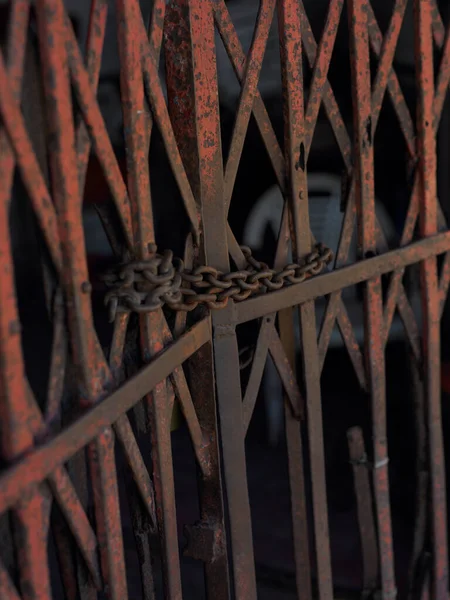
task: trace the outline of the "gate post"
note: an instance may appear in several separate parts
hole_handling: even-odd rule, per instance
[[[185,83],[192,88],[192,95],[178,86],[179,80],[168,75],[169,98],[175,130],[179,127],[178,134],[184,136],[179,142],[186,168],[190,172],[192,186],[201,210],[203,231],[201,243],[207,265],[211,265],[224,272],[229,272],[229,263],[227,237],[227,224],[223,186],[223,172],[214,31],[213,7],[210,0],[178,0],[174,5],[189,11],[189,31],[178,30],[177,34],[190,35],[185,42],[191,74],[184,72]],[[234,306],[232,300],[228,307],[212,315],[214,347],[215,375],[217,382],[217,398],[220,417],[221,437],[230,524],[234,587],[237,600],[256,600],[256,587],[250,509],[247,484],[238,348],[236,339]],[[213,380],[209,379],[202,393],[202,398],[212,391]],[[173,106],[184,107],[185,112],[176,116]],[[212,359],[208,348],[207,361]]]
[[[195,558],[203,558],[205,562],[205,587],[207,599],[228,600],[230,596],[230,588],[220,460],[218,441],[214,364],[212,343],[208,342],[188,361],[187,365],[190,375],[190,386],[194,405],[209,449],[210,470],[208,474],[198,473],[201,522],[189,528],[187,553]],[[201,212],[201,178],[196,123],[192,42],[189,19],[189,0],[172,0],[166,7],[164,27],[164,48],[168,97],[168,108],[177,143],[186,173],[200,212]],[[199,242],[199,247],[194,248],[191,236],[187,241],[185,262],[192,261],[195,253],[200,263],[205,265],[205,248],[203,235]],[[195,535],[205,527],[214,534],[213,548],[199,548],[198,543],[202,536],[197,540]],[[180,313],[176,318],[183,318]]]

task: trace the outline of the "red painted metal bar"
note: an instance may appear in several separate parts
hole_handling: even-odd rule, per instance
[[[99,590],[101,586],[101,577],[97,557],[97,540],[88,520],[79,498],[76,493],[75,488],[64,467],[58,467],[49,475],[48,482],[54,497],[57,502],[78,545],[81,553],[91,574],[93,581]],[[32,425],[33,432],[36,439],[40,436],[48,436],[49,432],[38,405],[31,390],[28,385],[27,393],[28,399],[29,421]]]
[[[374,472],[373,476],[379,543],[382,595],[387,600],[396,596],[389,490],[386,415],[385,365],[383,343],[381,337],[383,326],[383,314],[381,280],[377,275],[366,282],[364,311],[366,315],[365,338],[365,349],[372,405],[373,451]],[[366,258],[377,251],[374,182],[373,147],[373,135],[369,46],[366,0],[360,1],[350,0],[349,9],[353,104],[355,143],[356,198],[358,222],[359,245],[362,256]]]
[[[424,323],[423,349],[424,359],[425,386],[428,420],[429,452],[431,483],[431,515],[433,547],[432,597],[440,599],[448,598],[448,565],[446,489],[441,406],[440,373],[440,303],[436,257],[431,257],[421,263],[421,283]],[[434,122],[433,102],[435,97],[433,56],[432,15],[430,3],[424,0],[415,0],[414,7],[418,107],[417,118],[420,189],[420,230],[423,237],[431,236],[437,232],[438,207],[437,198],[437,177],[436,138],[433,126]]]
[[[291,217],[293,256],[298,259],[311,250],[311,234],[309,224],[306,152],[305,143],[305,121],[303,92],[301,14],[299,3],[292,0],[280,0],[278,14],[280,37],[281,61],[283,80],[286,166]],[[303,350],[302,355],[306,393],[306,407],[312,480],[312,492],[314,523],[314,543],[317,566],[318,594],[321,600],[331,600],[333,596],[327,505],[323,440],[319,362],[316,333],[315,308],[314,301],[309,301],[300,306],[301,337]]]
[[[352,173],[350,140],[331,87],[326,80],[323,90],[323,99],[324,107],[331,124],[351,181],[348,196],[338,253],[336,259],[336,266],[342,266],[347,261],[349,248],[354,227],[355,213],[354,182]],[[349,330],[344,321],[349,321],[346,314],[346,310],[339,293],[332,295],[329,301],[321,329],[319,341],[319,351],[322,365],[326,354],[336,317],[342,334]],[[396,283],[396,290],[391,290],[393,306],[397,305],[411,343],[418,358],[420,353],[418,339],[418,331],[413,314],[399,277]],[[305,49],[311,67],[315,65],[317,50],[316,43],[307,17],[302,4],[302,24]],[[376,38],[374,45],[374,52],[380,56],[384,66],[388,67],[388,59],[392,49],[392,35],[388,32],[391,42],[385,46],[382,53],[382,38],[374,16],[371,20],[371,32]],[[405,124],[404,129],[405,136],[412,129],[411,120],[400,90],[397,94],[391,94],[401,122]],[[345,336],[344,341],[354,364],[357,375],[364,388],[365,384],[361,374],[359,349],[349,337]],[[401,12],[401,5],[398,1],[392,22],[394,31]],[[382,231],[378,232],[378,242],[383,251],[387,250],[387,244]],[[381,104],[375,103],[374,123],[378,118],[378,113],[381,108]],[[379,99],[383,93],[380,87],[383,79],[381,75],[379,85],[375,91]],[[386,317],[386,332],[390,328],[389,312]],[[371,14],[370,3],[367,7],[369,18]],[[394,296],[394,291],[398,291],[398,296]]]
[[[202,444],[207,451],[208,464],[200,462],[202,467],[198,472],[198,483],[200,514],[200,524],[191,527],[188,533],[188,545],[185,553],[196,558],[202,557],[204,561],[206,596],[220,600],[228,600],[230,596],[230,584],[226,535],[224,517],[223,493],[218,438],[216,403],[216,389],[214,373],[214,360],[212,343],[208,342],[187,362],[192,400],[201,430]],[[178,0],[168,5],[166,14],[164,43],[169,112],[180,152],[193,193],[201,210],[200,200],[201,196],[195,103],[193,84],[193,66],[192,41],[189,16],[189,0]],[[200,239],[200,247],[194,247],[191,234],[186,241],[185,264],[192,267],[195,261],[205,262],[204,240]],[[202,530],[211,532],[215,538],[212,547],[207,547],[194,535]],[[186,318],[177,314],[174,333],[177,337]],[[211,316],[207,319],[211,323]]]
[[[90,10],[89,26],[86,45],[85,58],[87,71],[89,75],[89,82],[94,92],[96,91],[100,74],[108,8],[107,0],[92,0]],[[81,121],[78,126],[76,134],[76,145],[79,163],[79,169],[80,189],[83,190],[86,176],[89,155],[91,149],[91,145],[88,131],[85,122]],[[72,26],[67,18],[67,39],[72,41],[78,49],[78,43],[73,33]]]
[[[327,84],[328,73],[335,43],[343,6],[343,0],[331,0],[329,3],[327,17],[322,36],[318,46],[313,68],[313,76],[306,106],[305,116],[306,138],[305,144],[309,154],[323,96],[325,88]],[[304,7],[303,12],[305,18]]]
[[[247,482],[240,382],[239,359],[235,328],[231,323],[235,307],[231,302],[228,307],[213,314],[213,341],[218,403],[220,422],[223,462],[230,522],[234,590],[237,600],[256,600],[256,588],[251,521]],[[199,165],[200,193],[206,262],[225,272],[229,270],[226,217],[223,208],[224,189],[220,129],[214,31],[213,6],[210,0],[191,0],[189,4],[194,76],[194,87]]]
[[[0,353],[2,357],[0,369],[0,409],[2,424],[2,458],[9,462],[31,449],[33,444],[33,434],[28,422],[29,412],[24,364],[21,343],[21,330],[15,292],[14,269],[9,226],[9,211],[15,162],[3,127],[0,132],[2,156],[0,163],[0,175],[4,183],[0,192],[0,221],[1,233],[0,250],[1,262],[0,305]],[[47,561],[47,540],[51,499],[46,486],[39,486],[20,498],[14,508],[13,516],[18,535],[16,540],[21,591],[24,599],[50,596],[50,577]],[[19,100],[21,91],[29,11],[29,3],[16,2],[12,10],[13,27],[8,44],[8,74],[2,59],[2,69],[5,77],[4,86],[11,86],[10,98],[4,99],[0,110],[6,123],[5,111],[6,105]],[[7,597],[14,598],[16,593],[6,573],[2,577],[1,587]],[[11,75],[11,84],[7,79]]]
[[[57,268],[61,268],[62,262],[59,241],[59,237],[54,207],[30,140],[20,108],[20,104],[11,93],[6,67],[3,58],[0,52],[0,110],[3,116],[3,124],[20,170],[25,187],[30,197],[33,207],[49,248],[50,253]],[[5,152],[6,160],[6,165],[9,159]],[[2,144],[7,143],[6,139]]]
[[[81,53],[75,35],[69,22],[66,17],[64,33],[67,39],[68,57],[71,77],[77,101],[80,107],[80,111],[89,129],[93,147],[101,165],[123,225],[123,229],[128,243],[131,244],[131,226],[130,203],[125,185],[101,113],[96,100],[95,89],[92,85],[92,79],[84,66]],[[79,127],[77,134],[77,147],[80,165],[80,185],[84,183],[89,149],[83,139],[83,128]]]
[[[396,0],[393,8],[389,26],[384,39],[377,22],[371,3],[367,4],[367,13],[370,45],[374,53],[379,59],[379,64],[373,88],[372,103],[373,112],[377,111],[373,119],[373,125],[375,131],[386,87],[399,121],[410,157],[414,158],[415,154],[414,135],[414,125],[397,76],[392,66],[393,59],[398,38],[403,23],[407,1],[403,0]]]
[[[149,173],[148,155],[153,122],[145,104],[144,87],[141,64],[142,56],[147,50],[144,44],[148,44],[138,2],[117,0],[119,49],[121,65],[121,87],[124,117],[125,139],[127,150],[128,181],[132,205],[134,246],[137,257],[145,260],[149,256],[155,240]],[[165,595],[172,600],[181,600],[182,596],[176,513],[174,479],[170,433],[171,409],[172,402],[168,390],[168,382],[162,379],[146,398],[152,440],[153,482],[155,490],[156,510],[162,553],[162,561]],[[141,342],[144,360],[149,362],[163,347],[163,315],[161,311],[140,316]]]
[[[238,169],[252,110],[270,29],[272,24],[276,0],[262,0],[258,12],[253,40],[247,58],[247,64],[244,77],[241,83],[241,94],[232,136],[229,153],[227,158],[224,179],[224,199],[226,214],[228,213]]]
[[[214,9],[214,16],[216,24],[236,75],[241,84],[245,79],[247,58],[243,50],[230,16],[229,12],[224,0],[212,0]],[[270,121],[267,111],[258,90],[256,90],[252,109],[257,124],[279,185],[282,192],[285,188],[284,165],[284,157],[279,145],[277,138]]]
[[[104,395],[105,388],[111,381],[111,376],[94,330],[81,213],[82,198],[80,193],[70,86],[65,38],[65,16],[63,4],[58,0],[43,0],[37,3],[37,18],[49,128],[54,144],[51,150],[51,170],[54,196],[62,239],[62,251],[66,265],[62,276],[69,307],[69,324],[71,331],[72,352],[79,366],[81,384],[87,404],[91,404]],[[107,427],[89,447],[88,451],[103,575],[110,591],[111,597],[117,600],[127,598],[127,592],[120,513],[114,451],[114,436],[111,429]]]

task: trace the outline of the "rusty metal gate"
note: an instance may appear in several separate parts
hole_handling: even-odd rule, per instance
[[[138,0],[92,0],[85,48],[81,46],[62,0],[12,0],[2,14],[3,47],[0,56],[0,334],[1,428],[0,523],[1,529],[0,596],[1,600],[64,598],[163,598],[178,600],[183,597],[171,438],[172,410],[180,406],[197,463],[199,521],[186,527],[187,554],[203,563],[205,598],[251,600],[257,596],[245,443],[268,355],[275,365],[285,392],[285,425],[296,587],[295,598],[333,598],[321,399],[321,375],[332,332],[336,322],[360,385],[370,396],[372,437],[366,455],[360,428],[348,432],[360,526],[364,595],[380,592],[384,600],[396,598],[395,552],[391,518],[386,416],[385,349],[396,312],[404,325],[419,416],[416,488],[416,517],[410,597],[448,598],[447,509],[440,381],[441,321],[450,281],[450,237],[437,193],[437,139],[450,78],[450,32],[435,0],[391,0],[390,18],[382,29],[370,0],[328,0],[319,38],[301,0],[261,0],[249,53],[242,48],[225,0],[156,0],[140,6]],[[270,265],[256,259],[234,233],[228,217],[249,123],[255,123],[285,202],[277,244]],[[310,232],[308,190],[308,161],[319,115],[327,117],[344,167],[341,235],[335,255]],[[409,195],[397,248],[389,248],[375,211],[375,137],[385,99],[393,110],[404,145]],[[122,171],[96,97],[108,13],[114,8],[126,166]],[[95,156],[109,191],[109,200],[98,209],[115,258],[98,280],[89,272],[82,215],[88,164]],[[155,226],[154,209],[165,202],[164,194],[152,198],[152,138],[159,135],[180,197],[175,211],[190,225],[177,236],[179,259]],[[278,20],[284,136],[280,144],[257,86],[273,20]],[[216,54],[218,33],[241,89],[227,151],[222,146]],[[407,102],[393,64],[407,6],[413,5],[413,35],[415,102]],[[340,107],[330,77],[336,36],[341,23],[346,22],[352,101]],[[20,307],[21,267],[42,283],[31,291],[34,317],[46,331],[27,356],[27,320]],[[358,344],[342,291],[358,284],[364,291],[364,345]],[[129,552],[124,551],[123,520],[127,510],[134,534],[139,594],[130,591]],[[27,235],[24,221],[14,225],[11,212],[21,192],[32,210],[33,244],[13,246]],[[414,264],[420,272],[421,319],[412,310],[406,276]],[[247,358],[248,376],[242,378],[242,325],[251,323],[256,336]],[[45,394],[35,388],[30,371],[48,349],[48,356],[36,370],[45,372]],[[298,309],[302,367],[296,375],[294,323]],[[98,320],[108,312],[112,324],[105,342]],[[325,313],[317,330],[315,304],[325,297]],[[350,261],[349,247],[356,231],[358,257]],[[107,307],[99,312],[93,298],[98,290]],[[421,576],[417,574],[424,550],[430,558]],[[309,523],[306,497],[310,493],[313,518]],[[38,315],[39,293],[45,310]]]

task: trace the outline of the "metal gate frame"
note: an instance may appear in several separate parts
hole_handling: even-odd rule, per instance
[[[427,417],[432,531],[431,596],[448,600],[447,510],[440,394],[440,322],[450,280],[450,235],[436,193],[436,136],[450,79],[450,29],[445,31],[435,0],[414,0],[418,107],[416,120],[411,117],[392,64],[407,0],[395,0],[391,21],[383,38],[369,0],[330,1],[322,39],[316,42],[301,0],[262,0],[250,53],[244,54],[223,0],[154,0],[148,36],[137,0],[116,0],[125,142],[127,149],[127,182],[122,178],[96,98],[108,4],[105,0],[92,0],[89,34],[84,58],[60,0],[21,0],[12,0],[6,48],[0,55],[0,256],[1,456],[7,465],[0,476],[0,514],[11,515],[19,573],[17,582],[0,562],[0,597],[8,600],[52,598],[47,546],[50,530],[57,546],[66,598],[95,598],[99,589],[115,600],[128,598],[114,447],[119,440],[143,503],[133,505],[144,598],[154,597],[148,530],[159,531],[166,599],[182,599],[182,594],[169,420],[176,396],[182,408],[198,462],[201,522],[189,530],[189,554],[204,561],[207,598],[251,600],[257,596],[244,444],[268,352],[277,367],[286,392],[286,422],[298,599],[312,598],[308,536],[313,535],[319,599],[333,598],[323,446],[320,376],[333,326],[338,324],[360,382],[372,397],[373,445],[373,481],[382,597],[391,600],[396,594],[389,495],[384,352],[394,311],[399,310],[423,386]],[[289,238],[298,261],[313,249],[308,223],[307,160],[320,107],[325,109],[346,167],[349,185],[341,240],[333,271],[238,303],[230,299],[222,310],[201,310],[187,326],[187,312],[178,312],[170,329],[162,309],[140,313],[140,341],[145,364],[136,374],[126,380],[122,361],[131,311],[117,313],[109,356],[105,357],[94,326],[81,213],[87,164],[91,150],[101,163],[121,225],[115,248],[142,262],[150,259],[155,245],[148,157],[152,127],[158,127],[193,230],[186,242],[185,264],[191,266],[205,264],[228,274],[231,258],[239,270],[247,264],[226,218],[250,117],[254,116],[286,202],[274,265],[280,270],[286,262]],[[16,167],[25,186],[49,253],[43,265],[53,338],[47,403],[40,408],[25,375],[8,216]],[[399,249],[389,251],[374,212],[374,136],[386,92],[394,105],[414,170],[414,185]],[[21,108],[25,48],[30,18],[36,23],[45,96],[50,180],[39,164]],[[257,87],[268,34],[276,9],[279,21],[285,129],[284,149],[280,148]],[[327,77],[339,21],[347,11],[349,17],[354,125],[352,143]],[[223,167],[215,51],[215,27],[219,32],[242,88],[229,154]],[[366,340],[364,352],[357,345],[341,294],[343,287],[365,283]],[[260,327],[248,387],[241,390],[236,326],[259,319]],[[151,435],[153,472],[148,472],[127,412],[143,399]],[[420,333],[402,281],[406,267],[420,262],[424,325]],[[314,533],[307,532],[301,419],[306,418],[314,511]],[[299,306],[305,395],[300,392],[294,368],[292,320],[294,306]],[[77,415],[61,428],[63,392],[68,368],[75,369]],[[346,266],[348,248],[356,225],[362,260]],[[329,296],[325,317],[317,339],[314,299]],[[314,73],[308,99],[303,98],[302,52]],[[167,105],[157,67],[164,44],[169,99]],[[364,564],[367,586],[379,586],[371,564]],[[381,292],[381,275],[392,274],[385,303]],[[433,61],[435,45],[443,54],[436,80]],[[369,51],[378,57],[378,68],[372,85]],[[94,498],[95,518],[88,514],[86,498]],[[49,521],[52,503],[59,505],[58,517]],[[228,508],[229,541],[225,529],[224,500]],[[439,274],[437,256],[446,254]],[[413,240],[416,223],[420,225],[419,240]],[[190,387],[182,366],[185,362],[190,375]],[[222,490],[220,456],[226,492]],[[73,544],[80,550],[74,562]]]

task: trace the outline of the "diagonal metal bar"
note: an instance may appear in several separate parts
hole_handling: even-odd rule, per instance
[[[117,420],[114,424],[114,430],[122,446],[142,501],[154,526],[156,524],[156,520],[154,494],[153,486],[127,415],[125,411]],[[116,317],[109,359],[110,368],[118,384],[121,380],[121,372],[124,348],[125,348],[126,334],[130,315],[126,313],[122,313]]]
[[[49,477],[49,484],[53,494],[58,503],[81,552],[97,589],[102,589],[102,580],[97,556],[98,548],[97,539],[91,527],[85,512],[78,497],[75,489],[65,469],[61,467],[57,467]]]
[[[99,566],[97,556],[97,540],[69,476],[64,467],[57,467],[49,476],[49,484],[54,496],[58,503],[72,533],[77,542],[80,551],[85,560],[97,589],[101,589],[102,584]],[[48,434],[47,428],[39,407],[32,393],[30,388],[28,388],[28,409],[30,413],[30,417],[33,421],[35,430],[37,429],[40,435]]]
[[[349,175],[351,175],[351,143],[332,89],[326,77],[322,89],[322,100]],[[340,291],[335,296],[330,298],[324,316],[319,335],[319,361],[322,369],[334,325],[339,311],[340,317],[350,323],[345,305],[342,300]],[[345,264],[347,258],[355,222],[354,193],[353,181],[349,193],[349,197],[346,208],[338,251],[335,263],[335,267]],[[316,66],[318,55],[318,48],[307,16],[302,2],[300,0],[301,14],[302,40],[311,69]],[[350,356],[354,365],[358,365],[363,362],[360,349],[354,343],[354,333],[352,339],[348,337],[344,339],[347,348],[352,350]],[[342,335],[351,334],[350,330],[346,327],[340,327]],[[357,372],[358,379],[362,381],[360,368]],[[313,131],[308,139],[311,145],[313,133]],[[340,18],[340,12],[335,15]],[[310,147],[307,145],[307,153]]]
[[[65,270],[64,282],[66,290],[72,301],[67,304],[73,309],[68,314],[72,334],[71,339],[74,352],[79,362],[86,390],[90,389],[93,396],[103,395],[104,385],[109,378],[108,368],[95,332],[93,322],[83,229],[81,219],[81,195],[79,189],[74,127],[71,103],[70,86],[66,57],[65,38],[65,15],[63,6],[59,0],[41,0],[37,11],[37,15],[45,91],[49,104],[53,99],[54,105],[47,108],[50,134],[54,136],[55,143],[52,149],[52,181],[54,188],[54,197],[60,227],[66,229],[66,238],[63,247],[63,256],[67,266]],[[47,43],[46,33],[49,27],[54,28],[55,46],[50,47]]]
[[[403,131],[408,148],[411,156],[415,156],[414,127],[394,70],[392,68],[388,88]],[[393,273],[388,292],[385,310],[385,322],[384,343],[386,343],[398,298],[400,288],[399,283],[404,275],[404,271]],[[401,245],[408,243],[412,238],[418,214],[418,177],[416,172],[413,190],[402,237]],[[448,41],[445,46],[438,82],[440,83],[439,92],[435,98],[435,112],[434,125],[436,129],[443,111],[442,96],[448,75]],[[401,302],[406,309],[400,312],[403,321],[413,348],[416,359],[420,358],[420,350],[418,342],[419,335],[412,312],[400,296]],[[380,53],[383,38],[370,5],[368,14],[369,22],[369,29],[372,46],[376,54]],[[438,30],[441,32],[442,22],[437,11],[433,20],[438,24]],[[445,224],[445,219],[439,205],[439,222],[443,228]],[[443,34],[438,36],[438,46],[444,45],[444,39]]]
[[[120,216],[126,238],[131,246],[131,220],[130,203],[126,187],[121,174],[96,98],[95,93],[89,73],[84,65],[80,49],[71,25],[66,16],[65,21],[65,37],[71,77],[78,104],[89,132],[95,152],[103,168],[103,172],[111,190],[114,201]],[[89,145],[83,138],[83,129],[79,129],[77,139],[79,179],[80,191],[84,181],[89,150]]]
[[[47,402],[46,402],[44,422],[48,425],[52,424],[61,419],[61,402],[63,395],[64,385],[64,381],[68,356],[68,343],[66,327],[65,314],[61,289],[59,288],[56,292],[54,297],[52,314],[53,318],[53,333],[51,357],[48,381]]]
[[[252,111],[260,74],[268,39],[270,29],[272,24],[276,0],[262,0],[257,17],[253,40],[246,61],[245,75],[241,83],[241,94],[233,130],[229,153],[226,163],[224,178],[224,200],[226,215],[228,213],[240,160]]]
[[[327,81],[324,90],[323,102],[347,168],[350,177],[351,175],[351,144],[338,107],[331,88]],[[354,183],[352,179],[350,187],[336,263],[336,265],[343,264],[347,259],[352,234],[355,220],[354,189]],[[325,314],[319,338],[319,345],[321,356],[325,356],[337,314],[338,305],[342,313],[346,310],[341,298],[341,293],[337,292],[337,301],[330,299]],[[418,352],[415,342],[417,335],[417,326],[414,326],[413,315],[402,284],[399,289],[399,309],[404,322],[407,327],[407,332],[414,349]],[[307,17],[303,7],[302,9],[302,26],[305,48],[311,67],[316,60],[317,46]],[[383,250],[387,249],[386,241],[378,223],[378,242]],[[379,38],[379,45],[374,48],[378,56],[382,51],[382,39],[378,29]],[[385,62],[389,58],[388,49],[392,54],[392,46],[388,44],[384,49]],[[381,87],[381,79],[376,91],[378,98],[382,100]],[[377,112],[372,117],[376,123],[381,106],[381,102],[377,108]],[[345,343],[350,346],[349,340]]]
[[[212,0],[216,25],[230,60],[239,82],[243,83],[247,66],[247,58],[241,45],[227,7],[224,0]],[[256,89],[253,105],[253,113],[265,147],[269,157],[277,179],[278,184],[283,193],[285,189],[285,181],[284,174],[285,170],[284,157],[279,145],[263,101],[258,91]]]
[[[397,39],[403,22],[406,2],[397,0],[394,6],[388,30],[384,38],[379,27],[371,3],[367,5],[370,43],[374,53],[380,60],[373,97],[377,100],[378,113],[373,116],[374,125],[378,120],[379,112],[385,94],[386,86],[398,118],[410,156],[415,158],[415,146],[414,125],[396,74],[392,66],[392,61]],[[372,99],[372,107],[374,102]]]
[[[343,0],[330,0],[329,7],[323,33],[319,45],[314,63],[312,83],[310,88],[305,116],[306,130],[306,146],[308,155],[310,150],[325,87],[327,83],[328,73],[342,11],[343,5]]]
[[[254,359],[246,392],[244,397],[243,406],[243,413],[244,431],[247,432],[255,406],[265,364],[267,357],[267,353],[274,328],[277,313],[266,314],[261,326],[256,345]],[[275,258],[274,262],[275,268],[280,268],[287,260],[290,243],[290,234],[288,226],[288,206],[286,201],[283,208],[283,213],[278,238]],[[291,330],[288,338],[288,331],[284,332],[283,344],[295,345],[293,329]],[[242,262],[237,262],[238,268],[245,268],[246,259],[242,255]],[[228,244],[230,244],[230,236],[228,236]],[[233,256],[233,252],[229,253]]]
[[[294,417],[299,421],[303,414],[304,402],[297,383],[295,374],[287,357],[279,337],[272,325],[269,346],[269,351],[281,380],[285,391]]]
[[[86,67],[90,84],[95,94],[97,89],[100,72],[108,9],[108,5],[106,0],[93,0],[90,14],[86,47]],[[76,145],[78,156],[79,180],[80,190],[84,190],[85,179],[91,146],[89,135],[86,125],[81,119],[76,132]],[[73,43],[73,32],[71,24],[67,19],[67,39]]]
[[[412,122],[402,94],[396,92],[396,84],[392,85],[392,81],[396,81],[396,77],[392,68],[394,56],[404,17],[407,4],[407,0],[396,0],[393,9],[389,25],[382,42],[379,45],[381,35],[378,28],[373,10],[369,6],[369,33],[372,28],[374,41],[373,46],[379,59],[378,69],[373,86],[372,97],[372,127],[375,132],[383,101],[386,90],[388,86],[391,95],[394,99],[394,105],[397,112],[402,129],[405,127],[407,143],[414,140]],[[414,155],[414,147],[412,143],[412,147],[408,145],[411,155]]]
[[[444,25],[439,9],[438,5],[437,0],[430,0],[430,6],[432,22],[433,34],[434,43],[441,49],[444,42],[445,33],[445,29]]]
[[[259,391],[267,358],[274,318],[272,316],[264,319],[259,331],[248,383],[243,400],[242,414],[244,433],[246,434],[252,417]]]
[[[340,305],[337,310],[337,324],[345,344],[359,383],[362,389],[366,389],[367,385],[363,357],[356,339],[354,330],[344,303],[341,301]]]
[[[433,108],[433,112],[434,116],[433,123],[434,134],[436,135],[443,110],[443,104],[444,84],[448,89],[450,73],[449,70],[450,46],[449,37],[447,34],[444,45],[444,53],[437,79],[439,92],[435,94]],[[419,175],[416,170],[415,174],[413,188],[401,240],[399,245],[404,246],[412,240],[416,223],[419,215]],[[404,270],[393,273],[389,288],[385,308],[385,344],[386,342],[395,309],[397,296],[400,282],[404,274]],[[439,204],[438,205],[438,223],[441,228],[446,229],[446,224],[445,217]],[[444,278],[441,282],[440,288],[444,298],[442,302],[442,307],[446,297],[445,286],[446,269],[444,268],[442,274]],[[417,359],[420,355],[420,352],[417,340],[414,346],[414,353]],[[418,340],[418,332],[414,330],[411,334]],[[446,255],[444,266],[450,259]]]
[[[159,128],[173,173],[179,189],[196,238],[199,238],[199,225],[200,219],[195,201],[189,181],[187,177],[178,147],[162,89],[158,73],[155,53],[148,42],[141,14],[136,18],[136,32],[141,44],[141,58],[145,92],[153,112],[153,116]]]
[[[434,104],[434,111],[435,115],[434,122],[434,127],[436,131],[438,130],[441,116],[442,116],[443,109],[450,81],[450,27],[446,30],[445,40],[443,46],[443,52],[436,84]]]
[[[156,526],[156,518],[153,486],[142,456],[141,452],[137,443],[130,423],[127,415],[123,414],[119,418],[114,424],[114,430],[123,448],[125,456],[129,465],[144,505],[149,515],[153,525]]]
[[[346,169],[351,173],[351,143],[331,86],[327,78],[323,86],[322,101],[329,120],[342,155]],[[301,21],[302,41],[307,59],[311,69],[313,69],[316,62],[318,50],[317,44],[306,12],[302,0],[299,0]]]
[[[200,425],[183,369],[181,366],[177,366],[173,371],[171,375],[170,380],[178,398],[185,419],[189,430],[194,450],[198,463],[203,475],[207,475],[209,471],[209,463],[208,452]],[[162,341],[166,347],[173,342],[173,337],[165,319],[161,319],[161,329],[160,333]]]
[[[30,198],[39,223],[44,235],[55,266],[60,269],[62,262],[55,210],[52,202],[25,126],[24,120],[19,107],[19,102],[15,100],[10,90],[10,85],[3,57],[0,51],[0,111],[3,117],[3,124],[14,152],[16,161],[21,171],[23,181]],[[8,160],[6,152],[6,157],[5,168]]]

